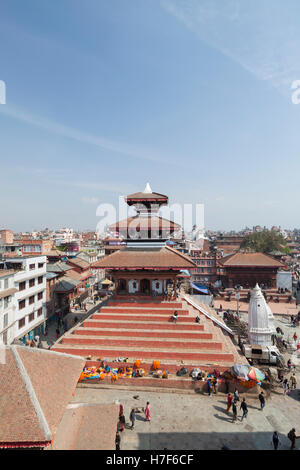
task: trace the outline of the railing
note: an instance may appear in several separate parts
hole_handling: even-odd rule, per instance
[[[226,331],[231,335],[234,336],[234,332],[222,322],[216,318],[212,315],[209,314],[205,309],[201,307],[195,302],[185,295],[182,297],[191,305],[198,310],[208,318],[219,326]]]

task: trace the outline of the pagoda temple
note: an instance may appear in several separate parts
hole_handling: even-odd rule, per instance
[[[195,263],[188,257],[167,245],[166,241],[181,229],[180,225],[159,216],[158,212],[161,206],[168,204],[168,196],[152,191],[149,182],[143,191],[128,195],[125,199],[128,205],[134,207],[137,213],[134,217],[131,217],[110,226],[110,229],[122,236],[126,241],[126,247],[111,254],[93,264],[93,268],[104,269],[108,270],[116,286],[116,294],[122,296],[162,296],[170,284],[176,293],[177,276],[181,270],[195,268]]]

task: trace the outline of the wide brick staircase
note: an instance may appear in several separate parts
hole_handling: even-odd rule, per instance
[[[224,370],[233,364],[235,359],[230,338],[225,338],[221,329],[203,315],[200,315],[200,323],[195,323],[195,316],[200,313],[184,301],[172,302],[123,302],[119,300],[114,300],[67,333],[51,348],[53,350],[92,358],[86,364],[99,366],[99,359],[108,359],[109,364],[115,367],[121,367],[121,363],[115,360],[120,357],[127,357],[131,366],[138,358],[141,362],[141,366],[147,371],[151,370],[153,360],[160,360],[162,369],[174,374],[184,365],[190,369],[197,367],[211,371],[214,367]],[[171,317],[176,309],[178,313],[178,320],[176,324],[172,322]],[[171,385],[170,380],[156,379],[148,379],[154,381],[158,380]],[[145,383],[148,378],[144,377],[138,381]],[[182,379],[175,376],[176,384]],[[122,384],[127,381],[122,379]]]

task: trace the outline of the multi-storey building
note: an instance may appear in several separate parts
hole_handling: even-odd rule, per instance
[[[31,257],[22,256],[20,257],[10,258],[0,263],[0,268],[14,270],[13,280],[15,292],[14,297],[15,308],[14,315],[14,329],[13,333],[14,339],[21,339],[24,343],[27,339],[31,339],[37,334],[41,334],[44,330],[44,326],[46,318],[46,256],[41,256]]]
[[[15,272],[12,270],[0,270],[0,344],[8,345],[12,343],[14,339],[14,322],[15,320],[14,315],[16,308],[14,295],[17,290],[14,286],[14,276]]]

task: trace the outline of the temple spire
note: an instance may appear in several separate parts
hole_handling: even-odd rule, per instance
[[[150,184],[151,183],[147,182],[146,186],[143,192],[143,193],[148,194],[152,193],[152,188],[151,190]]]
[[[257,283],[251,294],[248,312],[248,335],[250,344],[257,344],[263,346],[272,346],[272,336],[275,332],[274,323],[274,318],[272,312],[270,308],[267,304],[260,288]]]

